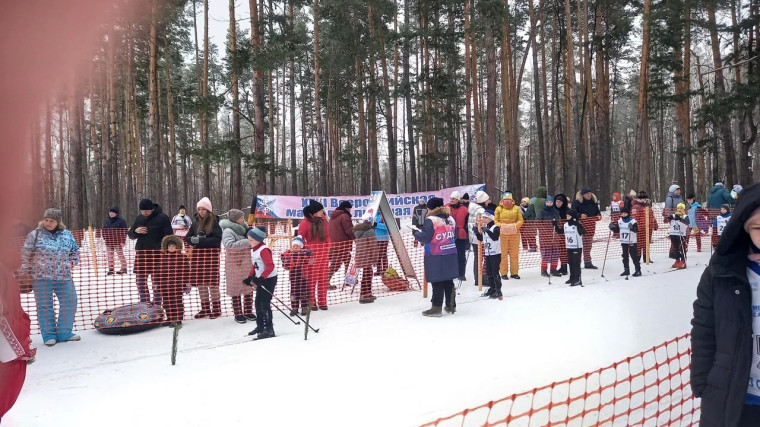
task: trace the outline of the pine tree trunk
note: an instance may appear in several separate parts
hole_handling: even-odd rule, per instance
[[[327,163],[323,133],[321,113],[320,84],[319,39],[319,0],[314,0],[313,13],[314,37],[314,91],[315,119],[317,143],[319,147],[319,153],[320,167],[318,176],[327,177]],[[327,195],[328,191],[327,183],[327,179],[319,179],[319,190],[323,195]]]
[[[42,190],[44,195],[43,199],[45,207],[54,206],[53,177],[53,167],[52,144],[52,114],[50,100],[47,100],[46,105],[45,128],[45,137],[44,158],[43,169],[44,177],[43,182],[44,184]]]
[[[298,195],[297,167],[296,156],[297,158],[296,147],[296,134],[295,101],[295,82],[296,78],[295,71],[295,50],[291,51],[289,66],[290,72],[289,94],[290,96],[290,158],[291,180],[291,195]],[[290,27],[294,29],[294,0],[289,1],[289,17]],[[230,0],[233,4],[234,0]]]
[[[538,142],[539,162],[539,184],[542,185],[547,182],[547,171],[543,124],[542,117],[541,94],[541,88],[539,72],[537,39],[534,35],[531,48],[533,71],[533,82],[535,109],[536,129]],[[529,0],[528,8],[531,28],[531,32],[535,33],[537,25],[537,19],[534,9],[534,4],[533,0]],[[543,0],[539,0],[539,9],[542,8]]]
[[[491,23],[486,23],[485,36],[484,40],[486,52],[487,69],[486,120],[486,150],[485,156],[486,168],[486,173],[485,177],[487,192],[490,194],[498,194],[497,187],[495,170],[495,160],[498,154],[497,115],[497,103],[496,94],[498,93],[496,77],[497,79],[495,40],[491,27]]]
[[[358,139],[360,147],[360,154],[362,159],[360,163],[361,187],[361,194],[370,194],[371,190],[370,181],[371,168],[367,168],[370,164],[368,156],[366,132],[366,127],[364,89],[364,73],[362,61],[357,58],[356,61],[357,87],[357,101]]]
[[[639,83],[639,88],[637,114],[636,137],[637,156],[638,161],[634,162],[634,176],[633,181],[635,186],[638,191],[646,191],[651,195],[654,189],[651,182],[651,155],[649,139],[648,102],[649,61],[650,39],[650,14],[651,0],[644,0],[643,23],[643,36]]]
[[[167,159],[168,187],[167,201],[172,206],[179,206],[178,195],[178,188],[176,141],[176,135],[174,113],[174,102],[172,89],[171,72],[171,57],[168,40],[168,37],[164,37],[165,58],[166,98],[167,109],[169,154]]]
[[[96,111],[96,106],[95,71],[93,70],[94,64],[92,64],[90,72],[90,89],[89,104],[90,118],[89,122],[90,128],[90,142],[93,155],[93,163],[94,163],[96,179],[94,192],[92,199],[93,203],[87,209],[99,208],[103,206],[103,166],[100,145],[97,136]],[[100,96],[97,103],[102,104],[103,100]],[[95,211],[91,211],[90,216],[95,215]],[[35,139],[35,146],[37,146],[38,139]],[[101,120],[105,119],[101,116]],[[34,158],[39,160],[39,157]]]
[[[254,129],[253,135],[254,143],[254,154],[255,162],[254,169],[255,173],[254,177],[255,189],[256,194],[264,194],[266,191],[266,175],[265,170],[262,166],[266,161],[264,133],[264,79],[263,70],[259,67],[254,67],[253,74]],[[255,56],[261,53],[262,39],[260,31],[258,0],[249,0],[250,19],[251,29],[251,40],[252,52]],[[318,31],[318,23],[315,21],[315,31]],[[315,73],[319,68],[315,62]]]
[[[417,161],[415,153],[415,142],[413,125],[412,92],[409,73],[410,63],[410,36],[408,33],[404,38],[403,59],[402,57],[403,67],[403,81],[405,94],[407,138],[406,142],[409,148],[409,164],[410,172],[411,192],[418,192],[417,167]],[[406,33],[410,31],[410,21],[409,17],[411,12],[409,5],[409,0],[404,0],[404,25]]]
[[[211,187],[210,161],[208,151],[209,125],[208,102],[209,45],[208,22],[208,0],[204,0],[204,19],[203,52],[202,78],[200,95],[201,97],[200,120],[200,133],[202,156],[202,175],[201,180],[202,192],[204,197],[210,197]]]
[[[379,37],[380,53],[384,93],[383,94],[388,145],[389,187],[388,191],[392,194],[398,193],[398,185],[397,146],[395,132],[394,110],[391,106],[391,98],[388,71],[385,38],[385,34],[386,30],[384,25],[381,25]],[[382,24],[381,18],[371,17]],[[376,24],[374,21],[369,28],[373,29]]]
[[[374,49],[370,41],[369,52],[369,85],[368,108],[369,148],[371,168],[371,190],[380,190],[382,185],[380,176],[377,133],[376,92],[376,79]],[[374,40],[374,30],[373,7],[371,3],[368,6],[368,17],[370,32],[370,40]]]
[[[68,189],[67,196],[70,203],[64,212],[68,213],[68,217],[67,224],[70,229],[80,229],[85,227],[85,205],[84,201],[86,188],[85,188],[83,163],[84,159],[82,135],[80,116],[82,110],[80,94],[74,88],[68,98],[68,126],[69,144]]]
[[[156,0],[151,1],[151,17],[149,47],[149,69],[148,73],[149,87],[149,120],[150,142],[148,149],[147,165],[151,172],[150,184],[148,189],[150,198],[160,203],[163,201],[161,197],[161,189],[164,184],[161,173],[160,156],[158,97],[157,72],[157,9]]]
[[[230,22],[229,35],[229,54],[232,59],[231,75],[232,117],[232,134],[233,140],[231,146],[231,178],[230,182],[231,192],[231,198],[230,203],[232,207],[239,207],[243,206],[243,200],[242,187],[243,185],[241,152],[242,154],[240,120],[240,113],[238,73],[240,65],[237,52],[237,43],[235,9],[235,0],[229,0],[229,18]]]
[[[570,10],[570,0],[565,0],[565,75],[564,73],[565,124],[564,141],[565,147],[578,147],[574,137],[573,124],[573,108],[572,99],[574,92],[575,79],[573,46],[572,25],[572,16]],[[570,169],[566,157],[563,162],[563,178],[565,182],[565,187],[568,188],[568,177],[567,172]],[[574,182],[572,187],[576,186]]]

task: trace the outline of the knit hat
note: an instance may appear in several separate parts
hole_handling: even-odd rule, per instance
[[[545,202],[552,202],[553,204],[554,200],[554,197],[550,195],[547,195],[546,199],[545,197]]]
[[[637,195],[636,191],[632,189],[631,191],[630,189],[629,196],[632,198],[636,198],[637,196]]]
[[[724,182],[720,180],[718,180],[717,182],[716,180],[715,186],[724,186]]]
[[[723,204],[720,209],[724,209],[729,212],[731,211],[731,208],[729,204]]]
[[[240,210],[236,209],[231,209],[228,213],[228,218],[231,222],[235,222],[235,223],[240,219],[244,217],[244,212]]]
[[[463,200],[469,201],[470,198],[468,193],[464,193],[461,198]]]
[[[646,192],[642,190],[643,191],[639,191],[638,196],[639,199],[648,199],[648,196]]]
[[[262,227],[252,227],[247,233],[247,237],[249,237],[259,242],[263,242],[267,235],[266,230]]]
[[[623,213],[630,214],[631,208],[630,203],[627,202],[623,204],[624,205],[620,208],[620,212]]]
[[[142,199],[139,203],[139,210],[152,210],[155,208],[155,204],[149,199]]]
[[[109,209],[109,213],[112,212],[116,213],[118,215],[120,214],[120,210],[118,206],[114,206]]]
[[[514,202],[513,196],[511,192],[509,191],[507,191],[503,193],[502,197],[502,201],[506,200],[510,200]]]
[[[612,196],[613,200],[614,201],[619,201],[621,198],[621,194],[618,192],[614,192]]]
[[[686,209],[686,205],[683,203],[678,203],[676,207],[676,211],[685,211]]]
[[[179,210],[186,210],[186,209],[185,205],[180,205],[178,209]]]
[[[311,218],[314,214],[324,209],[324,206],[320,203],[310,198],[309,205],[303,208],[303,212],[305,217],[307,218]]]
[[[451,193],[450,198],[451,199],[457,199],[457,200],[461,198],[461,193],[459,191],[455,191]]]
[[[291,244],[294,246],[299,246],[303,247],[304,246],[304,242],[302,237],[300,236],[296,236],[292,239]]]
[[[343,200],[345,201],[341,201],[338,207],[340,209],[346,210],[354,208],[351,202],[347,200]]]
[[[61,222],[62,217],[62,213],[60,209],[56,208],[47,208],[45,212],[43,218],[49,218],[54,220],[59,223]]]
[[[578,219],[579,215],[577,211],[574,209],[568,209],[567,213],[566,214],[570,216],[573,219]]]
[[[526,197],[525,197],[521,199],[521,203],[526,202],[530,203],[530,198]]]
[[[588,193],[591,193],[591,189],[587,187],[583,187],[580,192],[580,193],[582,196]]]
[[[432,211],[433,210],[438,208],[444,206],[444,202],[442,198],[436,197],[434,197],[427,200],[427,208]]]
[[[737,184],[733,186],[732,190],[737,194],[739,194],[743,189],[743,187],[741,185]]]
[[[489,209],[490,210],[486,210],[481,214],[482,218],[484,218],[492,220],[494,219],[494,211]]]
[[[208,211],[213,212],[213,210],[211,202],[208,197],[203,197],[197,204],[197,208],[201,208],[202,207],[206,209]]]
[[[477,191],[475,194],[475,202],[479,204],[482,204],[486,202],[490,198],[486,192],[482,191]]]
[[[672,193],[681,188],[680,187],[680,186],[675,184],[669,187],[669,192]]]

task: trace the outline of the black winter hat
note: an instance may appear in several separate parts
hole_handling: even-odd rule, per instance
[[[184,210],[182,209],[186,210],[186,207],[184,205],[180,205],[178,209],[179,210]]]
[[[139,210],[152,210],[155,208],[155,204],[149,199],[142,199],[139,203]]]
[[[648,199],[648,196],[646,192],[642,190],[643,191],[639,191],[638,196],[639,199]]]
[[[353,207],[352,203],[350,201],[346,200],[343,201],[339,203],[339,209],[343,209],[345,210],[352,209]]]
[[[437,197],[433,197],[427,201],[427,207],[429,210],[433,210],[438,208],[444,206],[444,202],[442,198]]]
[[[584,195],[588,193],[591,193],[591,189],[587,187],[583,187],[580,192],[581,195]]]
[[[464,193],[464,194],[461,199],[469,201],[470,197],[468,193]]]
[[[324,206],[320,203],[312,199],[311,198],[308,206],[307,206],[303,209],[304,215],[305,217],[309,218],[319,211],[324,210]]]
[[[566,214],[567,215],[571,216],[571,218],[577,220],[579,216],[578,212],[574,209],[569,209]]]
[[[118,206],[114,206],[109,209],[109,213],[112,212],[116,213],[118,215],[120,214],[120,210]]]

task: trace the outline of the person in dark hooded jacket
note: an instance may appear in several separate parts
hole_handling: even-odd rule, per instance
[[[207,197],[203,197],[197,204],[197,213],[194,221],[185,237],[185,242],[193,247],[191,257],[193,272],[193,284],[197,286],[199,296],[201,300],[201,311],[194,316],[197,319],[207,317],[211,319],[215,319],[221,316],[220,273],[220,260],[223,231],[220,225],[220,219],[213,211],[212,203]]]
[[[329,262],[328,281],[339,270],[345,265],[347,270],[351,259],[352,242],[355,238],[351,210],[353,206],[350,201],[345,200],[340,203],[339,207],[330,213],[330,220],[328,223],[328,230],[332,243],[329,250]],[[336,286],[330,285],[328,290],[337,290]]]
[[[147,199],[142,199],[139,204],[140,215],[135,220],[128,233],[129,238],[136,241],[135,248],[136,252],[135,257],[134,269],[140,302],[150,302],[151,298],[147,283],[147,278],[155,273],[158,263],[162,240],[165,236],[173,234],[170,218],[162,210],[160,206]],[[154,290],[154,303],[161,305],[160,296]]]
[[[701,278],[697,290],[697,298],[693,305],[694,313],[692,321],[691,342],[692,347],[691,370],[691,387],[695,396],[701,399],[700,427],[719,427],[760,426],[760,350],[758,340],[760,336],[760,184],[754,184],[744,189],[735,209],[732,220],[728,222],[717,248]]]
[[[119,216],[120,211],[118,206],[112,206],[109,211],[109,217],[104,221],[101,233],[106,245],[108,265],[108,270],[107,275],[113,275],[115,268],[115,254],[119,256],[120,270],[116,274],[123,274],[127,273],[127,265],[123,250],[127,238],[128,228],[126,221]]]
[[[554,198],[554,205],[559,214],[559,222],[561,226],[567,218],[567,212],[570,208],[567,196],[563,194],[557,194]],[[560,255],[560,267],[558,271],[562,275],[568,275],[568,262],[566,248],[564,239],[560,238],[558,241],[559,245],[558,247]]]
[[[545,206],[539,212],[537,217],[538,223],[539,245],[541,249],[541,275],[548,278],[550,274],[557,277],[562,275],[557,267],[560,257],[560,248],[559,241],[564,239],[557,238],[552,225],[552,220],[560,221],[559,211],[554,207],[554,197],[548,195],[545,199]]]
[[[596,231],[596,222],[600,221],[601,217],[601,213],[598,200],[594,193],[588,187],[584,187],[576,194],[576,198],[572,204],[572,208],[578,212],[581,222],[587,232],[583,235],[583,255],[584,267],[587,269],[599,269],[592,263],[591,256],[594,235]]]

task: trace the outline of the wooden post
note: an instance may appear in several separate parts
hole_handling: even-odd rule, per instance
[[[425,265],[424,256],[423,259],[423,275],[422,279],[423,287],[423,298],[427,298],[428,296],[428,284],[426,280],[425,270],[424,265]]]
[[[482,270],[484,249],[482,241],[478,246],[478,251],[476,260],[477,264],[477,273],[478,289],[481,293],[483,289],[483,281]],[[482,213],[478,213],[476,221],[476,226],[480,227]]]
[[[98,271],[97,254],[95,246],[95,238],[92,227],[88,225],[88,232],[90,239],[91,256],[92,256],[93,267],[95,272],[95,276],[97,277],[98,275]]]
[[[644,247],[645,252],[646,264],[649,265],[650,263],[650,232],[649,234],[650,226],[650,207],[646,205],[645,210],[645,225],[646,223],[645,229],[646,234],[645,236],[646,240],[645,249]]]

